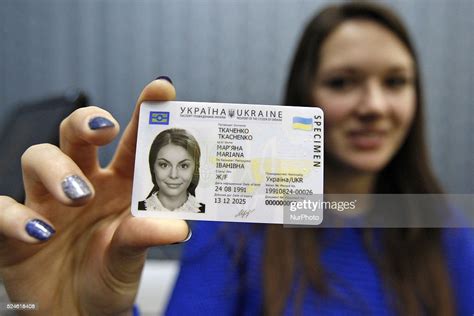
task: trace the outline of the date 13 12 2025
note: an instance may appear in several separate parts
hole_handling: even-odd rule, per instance
[[[245,202],[247,202],[245,198],[237,198],[219,197],[215,197],[213,201],[217,204],[225,204],[242,205],[247,203]]]

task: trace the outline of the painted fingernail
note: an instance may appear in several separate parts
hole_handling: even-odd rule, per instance
[[[38,240],[43,241],[50,239],[55,233],[55,230],[49,225],[43,221],[38,219],[35,219],[31,220],[27,223],[25,228],[27,233],[32,237]]]
[[[160,76],[155,79],[156,80],[160,80],[162,79],[167,81],[172,84],[173,84],[172,80],[167,76]]]
[[[192,236],[192,230],[190,226],[188,224],[188,230],[189,228],[188,233],[187,237],[181,242],[186,242],[190,240]]]
[[[179,242],[174,243],[171,245],[181,244],[186,242],[190,240],[192,236],[192,230],[188,223],[187,226],[188,224],[188,233],[187,237],[183,240]]]
[[[65,178],[62,182],[62,188],[67,197],[72,200],[77,200],[85,198],[91,195],[91,191],[89,187],[85,181],[80,177],[76,175],[72,175]]]
[[[90,129],[95,130],[113,127],[116,125],[113,122],[108,119],[104,117],[95,117],[91,119],[88,124],[89,124]]]

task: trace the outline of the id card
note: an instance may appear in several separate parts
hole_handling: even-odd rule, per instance
[[[203,103],[180,101],[163,102],[144,102],[140,109],[131,211],[134,216],[216,221],[267,223],[284,223],[284,209],[308,196],[323,195],[323,164],[324,140],[323,111],[314,107],[211,103]]]

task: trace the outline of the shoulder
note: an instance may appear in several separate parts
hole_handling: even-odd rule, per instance
[[[474,228],[447,228],[443,230],[443,240],[444,252],[446,255],[446,262],[450,275],[458,309],[458,314],[467,314],[469,311],[471,314],[474,307],[474,303],[471,296],[474,291],[474,267]]]
[[[252,239],[244,232],[252,230],[249,224],[202,221],[195,221],[191,223],[192,235],[191,239],[184,244],[182,259],[180,263],[180,269],[173,292],[169,301],[166,315],[197,314],[205,315],[210,314],[235,315],[238,311],[242,311],[243,293],[250,293],[252,297],[256,297],[260,284],[258,275],[252,273],[253,279],[259,285],[249,290],[242,286],[246,285],[244,280],[251,279],[246,271],[248,255],[248,247],[239,246],[239,241],[242,236],[248,236],[247,240]],[[208,290],[205,295],[199,290],[204,284]],[[259,269],[259,265],[253,265],[251,271]],[[255,237],[251,242],[258,242]],[[258,256],[263,252],[259,251]]]
[[[462,255],[466,255],[470,258],[474,260],[474,228],[447,228],[443,230],[442,237],[443,245],[448,256],[448,259],[454,259],[458,258]]]
[[[203,221],[195,221],[190,225],[193,233],[192,237],[184,246],[184,258],[192,258],[202,256],[211,253],[231,254],[243,250],[243,245],[250,244],[249,241],[253,244],[258,244],[262,243],[261,230],[254,224],[217,222]]]
[[[442,237],[443,244],[448,261],[452,262],[456,262],[460,259],[465,260],[471,260],[474,266],[474,228],[447,228],[443,230]]]

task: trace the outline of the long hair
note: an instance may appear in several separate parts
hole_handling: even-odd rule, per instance
[[[308,105],[313,103],[311,93],[315,75],[319,65],[321,48],[325,40],[338,26],[349,20],[359,19],[372,21],[388,29],[405,45],[414,61],[415,73],[416,109],[414,119],[405,139],[399,150],[379,175],[374,193],[441,193],[442,190],[435,177],[430,166],[424,132],[423,120],[423,94],[420,80],[421,76],[415,49],[401,20],[390,9],[368,2],[355,2],[328,6],[313,18],[306,27],[295,53],[287,83],[284,105]],[[376,251],[373,246],[373,236],[375,229],[362,229],[367,250],[380,270],[387,289],[395,294],[394,306],[401,315],[419,315],[425,312],[431,315],[453,315],[455,310],[453,296],[443,253],[440,229],[430,228],[394,228],[377,230],[382,236],[382,251]],[[277,315],[281,313],[291,290],[295,276],[298,274],[301,294],[307,286],[313,286],[321,295],[328,295],[328,277],[324,272],[319,257],[321,246],[317,236],[325,229],[285,229],[280,226],[271,225],[267,227],[263,264],[264,278],[264,312],[268,315]],[[303,273],[295,273],[298,267]]]
[[[200,168],[200,148],[198,143],[194,137],[184,129],[172,128],[163,131],[156,136],[151,146],[149,153],[149,164],[150,172],[153,184],[153,187],[147,198],[159,191],[159,188],[156,179],[154,166],[156,161],[159,150],[168,144],[172,144],[183,147],[193,158],[195,167],[193,173],[193,177],[189,186],[187,189],[188,193],[195,196],[195,190],[199,182]]]

